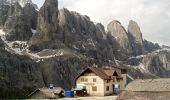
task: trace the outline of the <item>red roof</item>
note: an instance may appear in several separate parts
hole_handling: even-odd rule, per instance
[[[114,68],[109,67],[111,68],[107,67],[109,68],[101,68],[93,67],[89,67],[86,69],[81,73],[80,73],[76,79],[76,80],[82,75],[88,71],[90,70],[91,71],[100,77],[100,78],[105,79],[111,79],[111,75],[112,77],[114,73],[117,73],[118,76],[121,76],[121,73],[120,75],[118,69]]]

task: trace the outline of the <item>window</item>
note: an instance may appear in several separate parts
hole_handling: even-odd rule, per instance
[[[86,86],[83,86],[83,89],[86,89]]]
[[[97,86],[92,86],[92,91],[97,91]]]
[[[106,83],[110,83],[110,80],[106,80]]]
[[[122,76],[121,81],[123,81],[123,77]]]
[[[86,77],[85,82],[88,82],[88,79]]]
[[[96,82],[97,81],[96,78],[93,78],[93,82]]]
[[[117,78],[117,82],[120,82],[120,78]]]
[[[117,78],[117,82],[123,81],[123,77],[119,78]]]
[[[81,82],[84,82],[84,78],[81,78]]]
[[[109,91],[109,86],[106,86],[106,91]]]

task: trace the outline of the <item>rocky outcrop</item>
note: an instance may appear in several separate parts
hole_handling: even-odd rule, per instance
[[[127,56],[131,54],[132,53],[132,49],[130,44],[128,35],[126,31],[122,25],[121,24],[121,23],[115,20],[111,22],[110,22],[108,26],[107,25],[108,33],[109,34],[113,37],[114,42],[111,44],[116,45],[115,43],[117,43],[117,47],[116,47],[120,54],[121,54],[120,52],[124,53],[124,56]]]
[[[95,25],[90,19],[88,16],[84,15],[85,16],[78,14],[80,13],[72,12],[71,12],[66,9],[61,9],[59,12],[59,29],[55,37],[56,38],[61,41],[70,48],[73,49],[78,52],[87,56],[97,59],[106,59],[107,56],[109,59],[113,59],[113,51],[110,45],[106,39],[107,37],[103,26],[100,24]]]
[[[58,1],[56,0],[46,0],[42,7],[40,9],[38,14],[37,29],[37,33],[33,35],[32,40],[31,38],[30,44],[37,44],[42,42],[49,41],[52,39],[53,35],[54,34],[56,33],[58,25]]]
[[[161,48],[158,43],[153,43],[149,41],[145,40],[144,39],[143,43],[145,51],[150,52],[152,52],[156,50],[161,49]]]
[[[33,6],[29,3],[28,3],[24,6],[23,11],[24,17],[26,22],[28,26],[29,27],[33,29],[34,30],[36,30],[37,23],[37,19],[38,13]]]
[[[135,21],[130,20],[129,22],[128,29],[128,34],[130,42],[133,52],[134,56],[135,55],[143,54],[144,53],[144,49],[143,42],[142,34],[138,25]]]
[[[170,73],[170,50],[168,49],[161,49],[154,51],[155,52],[148,53],[144,55],[141,55],[130,59],[126,61],[125,65],[132,66],[130,67],[133,69],[129,70],[129,74],[135,78],[164,78],[169,78],[170,76],[169,71]]]
[[[79,14],[80,13],[72,12],[71,12],[64,8],[59,11],[58,18],[58,28],[56,32],[52,35],[51,33],[52,38],[48,41],[36,44],[34,44],[30,46],[31,50],[40,50],[38,51],[45,49],[60,49],[64,48],[68,49],[68,48],[87,56],[94,58],[103,58],[108,59],[105,57],[109,57],[109,59],[113,59],[113,51],[110,45],[107,40],[107,36],[105,32],[104,27],[100,24],[95,25],[90,19],[88,16],[84,16]],[[32,38],[32,41],[37,40],[37,38]],[[38,36],[37,33],[34,35]]]
[[[155,52],[156,53],[152,53],[144,57],[143,58],[141,63],[143,64],[145,70],[155,75],[156,76],[162,77],[167,78],[165,77],[170,77],[170,73],[169,75],[170,69],[170,51],[160,51],[159,53]]]
[[[83,49],[82,43],[78,43],[78,41],[83,42],[88,41],[86,40],[94,37],[95,37],[96,32],[96,28],[94,24],[90,21],[89,17],[80,15],[80,14],[75,12],[71,12],[64,8],[65,9],[61,9],[59,13],[59,30],[55,37],[58,38],[56,37],[61,37],[61,39],[60,40],[64,42],[64,43],[70,45],[68,44],[73,44],[77,46],[77,47],[81,49],[82,47]],[[94,46],[92,45],[90,46],[94,48]],[[90,42],[95,42],[93,41],[92,41]],[[84,46],[85,48],[87,47],[85,46]],[[95,43],[94,44],[95,46]]]
[[[23,11],[23,10],[19,4],[20,3],[15,3],[15,5],[10,6],[8,13],[8,17],[6,21],[4,26],[4,30],[8,33],[6,37],[8,39],[6,40],[13,41],[17,40],[24,41],[29,40],[32,35],[31,29],[30,25],[27,25],[30,23],[27,23],[27,19],[28,17],[29,19],[29,15],[27,18]],[[29,14],[32,16],[32,13]]]

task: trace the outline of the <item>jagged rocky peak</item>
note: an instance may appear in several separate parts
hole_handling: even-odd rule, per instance
[[[37,19],[38,13],[35,8],[34,6],[29,3],[27,3],[23,8],[23,13],[25,17],[25,21],[26,20],[28,25],[33,29],[35,30],[37,25]]]
[[[90,29],[89,29],[92,25],[92,23],[94,27],[94,24],[91,22],[89,17],[85,15],[82,15],[76,12],[72,11],[71,12],[65,8],[64,8],[60,10],[59,13],[59,18],[58,16],[59,21],[59,25],[63,32],[65,29],[63,28],[67,26],[68,30],[70,31],[76,31],[77,34],[78,33],[89,33],[89,34],[92,32],[88,32],[92,30]],[[68,28],[73,28],[71,29]],[[74,32],[72,32],[74,33],[76,33]]]
[[[136,42],[142,45],[143,43],[143,39],[142,34],[140,28],[136,22],[132,20],[130,20],[129,22],[128,29],[129,36],[130,34],[135,41]]]
[[[14,5],[10,6],[10,8],[8,12],[8,17],[12,16],[16,15],[14,16],[18,16],[22,14],[22,8],[18,2],[17,1]]]
[[[104,29],[101,24],[100,28],[102,29],[99,29],[99,24],[98,27],[92,22],[88,16],[79,14],[79,13],[72,11],[70,11],[64,8],[59,11],[59,18],[58,16],[59,22],[59,33],[63,32],[61,33],[63,33],[65,37],[62,37],[68,40],[72,40],[68,42],[70,43],[76,41],[80,41],[81,39],[81,41],[92,38],[100,38],[104,35],[101,34],[105,34]],[[73,36],[74,33],[74,38]],[[73,38],[70,38],[71,37]]]
[[[7,17],[7,19],[3,28],[4,28],[4,29],[8,34],[6,35],[6,39],[10,41],[17,41],[15,40],[25,41],[29,40],[29,39],[32,35],[31,28],[29,24],[28,26],[27,20],[29,17],[30,16],[25,16],[23,10],[23,9],[19,4],[18,2],[14,4],[15,5],[10,6]],[[32,16],[31,13],[30,15]]]
[[[11,22],[15,20],[14,19],[18,16],[22,15],[22,9],[18,2],[16,3],[14,5],[10,6],[9,11],[8,9],[7,19],[4,26],[4,28],[8,33],[13,27],[14,29],[14,25],[17,21],[17,18],[15,22]]]
[[[98,23],[96,24],[97,32],[103,33],[102,34],[103,39],[107,39],[106,36],[107,35],[104,27],[101,23]]]
[[[38,14],[37,29],[37,33],[39,34],[36,34],[33,36],[32,43],[35,44],[40,42],[47,41],[51,40],[52,34],[54,34],[56,32],[58,25],[58,1],[56,0],[46,0],[42,7],[40,9]],[[37,40],[42,40],[40,41],[35,41]]]
[[[131,47],[129,42],[129,38],[126,31],[119,21],[115,20],[113,20],[113,21],[109,23],[107,27],[108,31],[108,33],[112,35],[113,36],[115,40],[118,44],[120,47],[120,49],[122,49],[129,53],[131,52]]]
[[[129,21],[128,29],[128,33],[129,39],[133,52],[133,54],[134,56],[142,54],[145,52],[143,41],[142,34],[140,28],[136,22],[132,20]]]

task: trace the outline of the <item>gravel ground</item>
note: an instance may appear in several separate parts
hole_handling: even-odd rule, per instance
[[[102,97],[82,97],[72,98],[68,98],[56,99],[59,100],[116,100],[117,96],[106,96]]]

